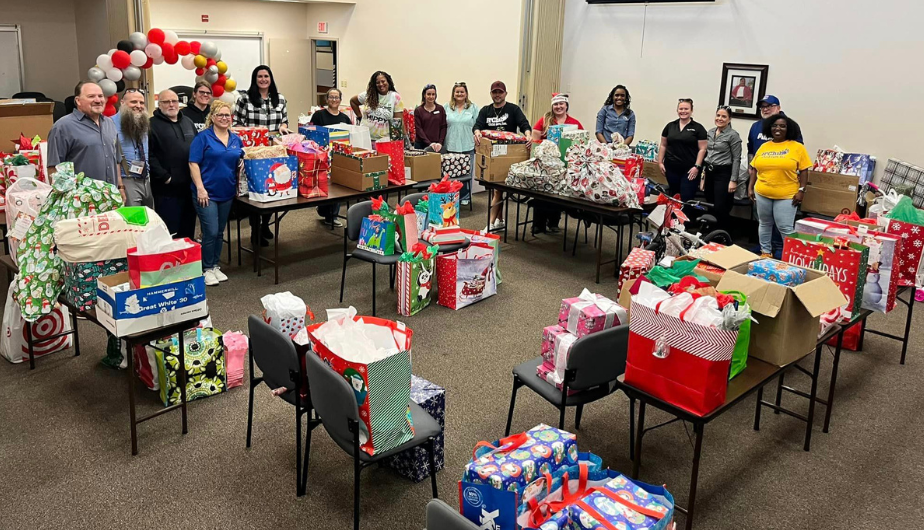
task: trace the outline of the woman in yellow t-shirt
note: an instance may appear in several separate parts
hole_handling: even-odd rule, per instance
[[[749,169],[750,178],[748,192],[750,199],[756,202],[759,224],[759,235],[762,257],[769,257],[771,253],[772,228],[774,223],[784,238],[794,232],[794,222],[797,211],[802,202],[808,177],[807,171],[812,165],[812,161],[805,147],[797,141],[801,133],[798,123],[782,114],[777,114],[763,121],[763,134],[773,140],[763,144],[758,150],[751,162]]]

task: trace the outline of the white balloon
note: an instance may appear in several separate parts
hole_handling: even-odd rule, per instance
[[[236,100],[236,99],[235,95],[233,91],[230,92],[226,91],[218,99],[229,104],[234,104]]]
[[[153,59],[153,64],[155,65],[159,65],[164,63],[165,61],[165,59],[162,54],[158,57]]]
[[[108,79],[103,79],[97,83],[103,91],[104,96],[108,98],[117,93],[117,88],[116,83]]]
[[[157,58],[162,57],[162,47],[156,44],[152,43],[145,46],[145,54],[149,57],[156,60]]]
[[[92,67],[87,71],[87,76],[90,81],[97,82],[105,78],[107,74],[103,70],[97,67]]]
[[[136,49],[130,53],[130,60],[132,65],[137,67],[141,67],[146,63],[148,58],[146,54],[143,50]]]
[[[102,54],[97,57],[96,63],[99,68],[105,71],[113,67],[111,60],[111,57],[107,54]]]
[[[106,71],[106,77],[110,80],[114,82],[120,81],[123,77],[123,73],[121,69],[113,67]]]
[[[204,74],[204,78],[209,84],[213,84],[217,82],[219,74],[216,72],[211,72],[209,71]]]
[[[142,75],[141,69],[136,66],[129,66],[124,69],[123,74],[124,79],[130,81],[136,81],[140,79]]]
[[[194,70],[196,67],[194,63],[195,55],[190,54],[182,57],[181,63],[184,68],[188,70]]]
[[[106,53],[110,56],[115,52],[118,50],[114,48],[115,49],[111,49]]]
[[[143,50],[148,43],[147,38],[145,34],[141,32],[134,32],[130,34],[128,41],[129,40],[133,45],[136,50]]]
[[[213,66],[209,66],[207,70],[208,73],[212,73],[219,74],[218,69],[216,65],[211,65]]]
[[[217,49],[215,55],[214,53],[213,59],[215,59],[217,61],[221,59],[221,50],[219,49]]]
[[[169,30],[164,30],[165,38],[165,42],[172,45],[179,41],[179,39],[175,31]]]
[[[215,43],[210,41],[206,41],[201,43],[200,48],[200,54],[208,58],[213,58],[218,52],[218,48]]]

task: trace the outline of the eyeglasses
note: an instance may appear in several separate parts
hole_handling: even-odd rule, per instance
[[[456,82],[454,85],[454,87],[466,87],[467,89],[467,86],[465,82]]]
[[[328,94],[327,99],[337,99],[337,100],[341,99],[341,96],[337,95],[329,95]]]
[[[196,93],[196,95],[206,95],[211,96],[212,92],[211,91],[201,90],[197,90]]]
[[[147,94],[146,93],[145,90],[138,88],[128,88],[124,90],[123,95],[123,96],[127,94],[134,93],[139,93],[143,95]]]
[[[678,103],[684,103],[682,102],[690,103],[692,106],[693,102],[693,99],[689,98],[679,98],[678,101]]]
[[[229,114],[216,114],[215,117],[217,119],[230,119],[233,117]]]

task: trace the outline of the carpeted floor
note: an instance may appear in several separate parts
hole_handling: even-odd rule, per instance
[[[296,499],[292,407],[271,396],[265,385],[257,392],[253,448],[245,450],[247,386],[189,405],[190,434],[181,436],[179,414],[164,415],[139,426],[140,455],[130,456],[125,374],[100,367],[106,336],[97,326],[82,322],[82,357],[65,352],[40,360],[33,372],[25,365],[0,364],[0,528],[294,528],[343,529],[352,527],[352,460],[319,428],[313,438],[307,497]],[[705,529],[917,528],[924,517],[924,459],[922,426],[924,355],[916,327],[905,366],[898,365],[899,343],[868,334],[865,353],[844,353],[838,381],[838,400],[830,434],[821,434],[819,417],[810,454],[802,450],[804,423],[764,411],[761,432],[753,431],[754,396],[706,427],[695,527]],[[615,298],[614,265],[606,266],[600,286],[593,283],[593,245],[579,244],[576,258],[562,252],[560,234],[514,242],[512,230],[499,260],[504,279],[498,295],[457,312],[435,305],[405,321],[414,329],[413,372],[447,388],[446,469],[439,474],[440,494],[452,506],[458,506],[457,481],[475,443],[502,436],[510,395],[512,366],[538,355],[541,329],[555,322],[561,298],[577,295],[584,286]],[[312,210],[289,214],[283,225],[281,282],[274,287],[271,276],[255,277],[246,257],[244,267],[224,267],[231,281],[208,291],[213,324],[221,330],[245,329],[247,316],[261,311],[260,296],[286,289],[304,298],[315,311],[337,307],[343,232],[323,229]],[[429,481],[414,485],[385,468],[363,471],[362,518],[364,529],[421,529],[430,492]],[[579,448],[599,454],[610,467],[629,473],[628,400],[620,393],[586,408],[578,436]],[[666,484],[682,506],[686,504],[692,451],[689,426],[676,423],[646,435],[642,480]],[[557,411],[529,391],[521,390],[513,423],[514,431],[557,421]],[[345,303],[370,312],[370,266],[357,263],[348,267]],[[379,316],[396,319],[394,294],[388,290],[387,273],[379,271]],[[892,315],[871,317],[871,326],[901,334],[905,313],[901,305]],[[473,214],[463,208],[463,226],[479,229],[485,225],[485,194],[479,194]],[[140,408],[146,413],[160,408],[156,394],[143,390]],[[826,389],[832,353],[824,353],[822,389]],[[788,395],[785,404],[804,411],[808,403]],[[649,408],[648,425],[669,418]],[[604,247],[612,254],[616,241],[609,233]],[[565,426],[573,430],[573,410]],[[788,379],[809,386],[793,374]]]

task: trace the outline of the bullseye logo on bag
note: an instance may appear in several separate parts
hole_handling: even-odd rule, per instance
[[[466,502],[473,507],[477,507],[481,506],[483,502],[483,498],[480,492],[477,488],[471,487],[466,487],[463,492],[463,496]]]

